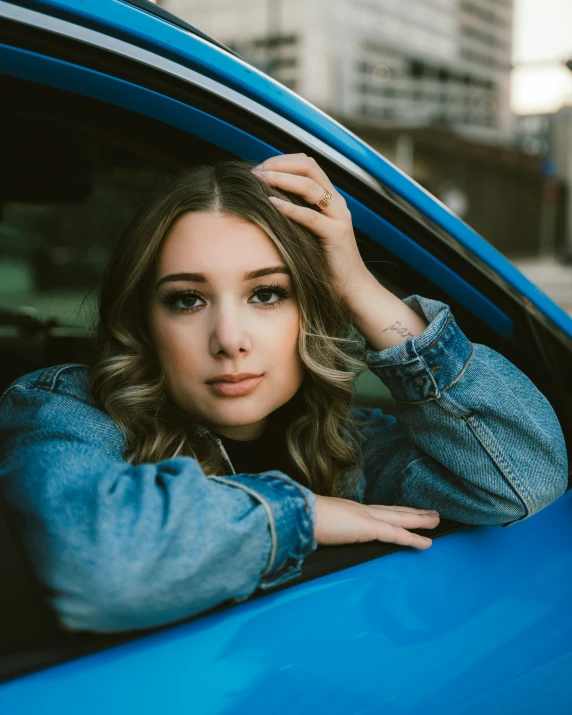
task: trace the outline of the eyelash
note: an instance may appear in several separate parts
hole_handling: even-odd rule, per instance
[[[196,306],[185,308],[176,307],[175,304],[179,299],[187,297],[203,300],[199,294],[194,291],[187,290],[171,289],[163,295],[162,302],[169,306],[174,312],[181,313],[193,313],[201,306]],[[272,309],[280,306],[284,301],[290,297],[290,290],[284,286],[279,284],[269,284],[255,287],[253,294],[272,292],[281,298],[273,303],[257,303],[257,305],[262,305]]]

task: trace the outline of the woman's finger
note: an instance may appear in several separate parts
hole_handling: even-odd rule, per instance
[[[331,232],[330,227],[332,224],[332,219],[312,209],[298,206],[288,201],[285,201],[276,197],[269,197],[269,199],[277,208],[281,212],[289,218],[304,226],[319,236],[327,239]]]
[[[374,504],[366,506],[376,509],[383,509],[397,511],[407,512],[421,514],[431,514],[439,516],[439,514],[436,510],[422,509],[398,505],[372,505]]]
[[[386,523],[380,522],[377,540],[384,542],[410,546],[420,549],[428,549],[432,544],[432,540],[426,537],[410,532],[403,528]]]
[[[285,191],[299,195],[310,204],[316,204],[323,197],[324,189],[317,182],[310,178],[303,176],[281,172],[273,171],[256,171],[257,175],[270,185],[275,186]],[[333,194],[333,198],[329,206],[322,211],[334,214],[338,204],[339,195]]]
[[[329,178],[314,159],[304,154],[284,154],[272,157],[266,160],[256,168],[263,171],[275,171],[300,175],[305,176],[314,180],[318,184],[329,191],[333,194],[335,190]]]
[[[334,545],[348,543],[362,543],[376,540],[386,542],[412,546],[423,549],[431,545],[431,539],[411,532],[401,525],[388,523],[388,521],[373,517],[364,505],[342,498],[316,495],[316,510],[315,537],[319,545]],[[433,528],[436,520],[417,516],[416,519],[425,523],[417,523],[410,527]],[[391,518],[399,519],[399,513],[387,510],[386,514]]]
[[[409,512],[402,512],[391,510],[385,510],[381,509],[375,510],[365,507],[369,515],[376,520],[382,521],[395,526],[399,526],[407,529],[412,528],[421,528],[432,529],[439,525],[440,520],[438,516],[427,514],[416,514]]]

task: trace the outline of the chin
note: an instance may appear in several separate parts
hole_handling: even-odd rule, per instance
[[[272,410],[264,409],[251,405],[246,405],[242,406],[236,405],[229,405],[222,408],[210,410],[208,418],[211,423],[221,426],[236,427],[243,426],[256,423],[268,416]]]

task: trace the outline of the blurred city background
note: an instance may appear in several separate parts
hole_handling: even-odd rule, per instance
[[[266,73],[339,120],[442,201],[510,259],[547,294],[572,316],[572,0],[278,0],[158,0],[158,5],[224,44]],[[2,113],[4,189],[0,226],[0,338],[28,330],[29,341],[40,340],[39,324],[51,321],[58,340],[93,327],[98,281],[124,225],[150,189],[174,175],[170,157],[181,156],[177,138],[163,126],[160,142],[151,153],[140,150],[157,129],[146,125],[101,103],[96,113],[86,99],[32,83],[23,90],[14,79],[2,77],[3,105],[11,110]],[[203,160],[197,148],[193,160]],[[32,350],[26,342],[22,356]]]
[[[534,282],[572,315],[572,0],[240,0],[160,0],[156,3],[236,51],[239,55],[339,120],[442,201],[508,257]]]

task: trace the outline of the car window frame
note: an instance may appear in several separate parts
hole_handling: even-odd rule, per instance
[[[425,223],[405,208],[393,196],[378,193],[372,185],[359,180],[357,176],[344,175],[344,168],[332,161],[331,156],[324,155],[324,167],[337,184],[349,191],[352,187],[356,190],[346,195],[363,204],[367,210],[373,211],[372,205],[378,213],[381,207],[396,230],[414,235],[419,242],[425,242],[434,249],[439,246],[442,259],[458,254],[446,240],[434,245],[432,241],[435,237]],[[275,589],[253,594],[252,599],[328,574],[405,548],[389,544],[371,543],[346,547],[331,547],[310,557],[305,562],[301,576]],[[527,311],[519,311],[515,303],[511,303],[509,312],[521,336],[521,345],[524,336],[529,338],[531,346],[543,344],[546,327],[543,322]],[[88,652],[139,637],[149,632],[121,636],[88,638],[89,643]],[[476,265],[469,262],[463,274],[477,276],[479,285],[497,297],[505,294],[502,286],[488,286],[491,277],[477,271]],[[299,139],[289,137],[284,133],[278,137],[279,129],[275,134],[264,124],[265,134],[274,136],[272,146],[277,145],[284,151],[306,146]],[[260,126],[259,120],[250,116],[238,115],[234,115],[243,132],[245,125]],[[444,535],[469,526],[443,522],[436,535]],[[213,103],[212,98],[205,97],[196,89],[201,104],[216,105],[217,115],[224,114],[218,100]],[[222,604],[193,618],[198,618],[212,612],[228,608],[235,604]],[[85,645],[78,645],[76,640],[72,658],[84,652]],[[170,86],[175,80],[162,78],[161,82]],[[177,95],[183,89],[172,86],[173,94]],[[539,351],[542,367],[548,364]],[[60,653],[56,662],[69,659]],[[461,306],[455,306],[456,312],[462,313]],[[163,627],[171,629],[176,623]],[[85,58],[85,46],[81,50]],[[372,245],[372,249],[379,250],[377,246]],[[228,105],[225,110],[228,116],[229,112]],[[190,93],[187,87],[187,100]],[[472,269],[478,272],[471,274]]]

